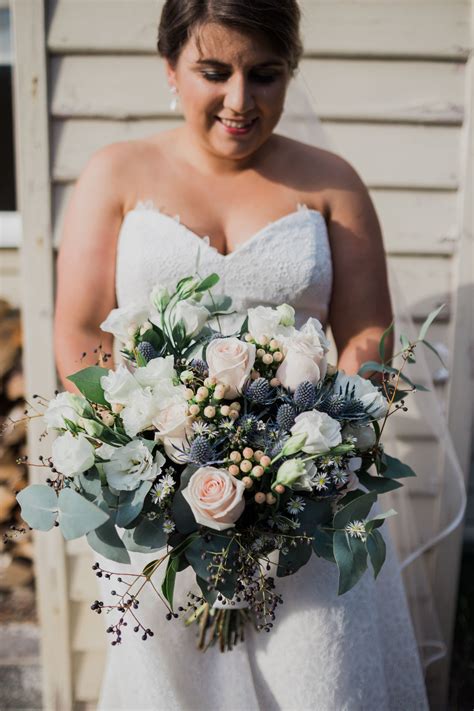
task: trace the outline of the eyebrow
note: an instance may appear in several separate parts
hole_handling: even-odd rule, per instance
[[[217,59],[211,58],[207,58],[203,59],[198,59],[195,64],[204,65],[209,65],[211,64],[218,67],[227,69],[231,69],[232,66],[221,61]],[[280,66],[284,65],[284,60],[270,60],[252,66],[252,69],[259,69],[268,67],[273,66]]]

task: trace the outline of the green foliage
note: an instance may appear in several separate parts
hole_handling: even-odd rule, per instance
[[[437,308],[432,311],[428,316],[422,326],[421,326],[418,338],[422,341],[424,340],[428,330],[430,326],[439,314],[445,305],[444,303]]]
[[[108,508],[106,502],[102,501],[99,505],[101,509],[108,514],[108,520],[96,529],[87,533],[87,540],[91,548],[108,559],[121,563],[130,563],[131,559],[125,546],[119,536]]]
[[[157,550],[165,546],[167,541],[167,535],[163,530],[163,517],[161,517],[151,520],[144,518],[133,531],[133,539],[136,545],[143,548]]]
[[[108,407],[110,406],[105,398],[103,389],[100,383],[101,377],[108,375],[108,369],[97,366],[90,366],[71,375],[66,378],[74,383],[81,393],[89,400],[94,403],[103,405]]]
[[[358,471],[357,474],[361,484],[370,491],[373,491],[379,494],[385,493],[401,487],[403,485],[394,479],[381,476],[375,476],[371,475],[367,472],[362,471]]]
[[[313,550],[318,557],[321,557],[331,562],[335,563],[334,550],[333,551],[334,539],[334,531],[328,531],[318,528],[314,534],[313,542],[312,544]]]
[[[366,541],[366,546],[374,572],[374,578],[376,578],[380,571],[385,560],[386,554],[386,547],[385,542],[380,532],[376,530],[372,530]]]
[[[344,529],[347,524],[355,520],[365,519],[367,517],[372,506],[377,499],[377,495],[374,491],[367,494],[363,494],[352,500],[334,515],[334,528],[339,529]],[[345,497],[340,503],[344,503]]]
[[[211,289],[219,282],[220,278],[217,273],[212,273],[201,281],[201,282],[196,288],[195,290],[197,293],[207,291]]]
[[[235,568],[235,563],[238,547],[232,536],[227,536],[221,533],[217,535],[209,533],[210,540],[206,541],[203,537],[195,537],[187,548],[185,554],[188,561],[198,576],[208,584],[212,582],[212,575],[217,572],[218,566],[214,564],[215,554],[220,554],[222,550],[226,551],[224,564],[221,570],[222,575],[216,586],[219,591],[225,596],[230,598],[234,596],[237,572]]]
[[[386,360],[385,359],[385,343],[387,338],[393,330],[394,328],[394,322],[392,322],[382,335],[379,344],[379,353],[382,361]]]
[[[34,484],[27,487],[18,493],[16,497],[21,507],[21,513],[22,517],[31,528],[42,531],[50,530],[54,525],[57,517],[58,505],[57,496],[53,489],[46,485]]]
[[[395,458],[385,453],[382,455],[381,470],[385,477],[396,479],[416,476],[416,473],[406,464]]]
[[[337,530],[334,534],[334,553],[339,572],[338,596],[350,590],[359,580],[367,568],[367,551],[364,543],[361,539],[349,536],[346,532]]]
[[[166,600],[169,602],[171,609],[173,609],[173,600],[176,575],[178,571],[180,554],[176,555],[171,554],[168,560],[167,567],[161,589]]]
[[[287,552],[280,551],[278,568],[277,569],[277,577],[282,577],[293,574],[308,562],[313,551],[311,541],[307,541],[303,539],[297,541],[296,545],[289,545],[288,541]]]
[[[118,502],[115,524],[120,527],[125,527],[133,521],[141,512],[143,508],[145,498],[152,485],[152,481],[143,481],[139,487],[132,491],[120,491]]]

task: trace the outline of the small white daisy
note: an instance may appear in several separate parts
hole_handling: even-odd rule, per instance
[[[164,533],[168,534],[172,533],[175,529],[175,524],[171,519],[167,518],[163,521],[163,526],[162,526]]]
[[[332,474],[334,482],[337,484],[344,484],[348,481],[348,477],[347,473],[343,470],[334,470]]]
[[[319,491],[328,489],[328,475],[319,471],[316,476],[312,479],[312,483],[317,490]]]
[[[257,423],[257,430],[261,430],[259,431],[265,430],[266,426],[265,422],[261,420],[260,419]]]
[[[365,542],[367,535],[365,528],[365,520],[356,520],[349,523],[345,526],[345,531],[352,537],[356,537]]]
[[[209,425],[208,423],[203,421],[204,420],[195,420],[192,424],[191,426],[193,431],[196,435],[204,435],[209,433],[210,429]]]
[[[220,428],[225,430],[229,430],[229,431],[234,429],[234,421],[230,418],[225,418],[220,421],[219,426]]]
[[[299,496],[296,496],[288,500],[287,507],[288,512],[292,515],[296,515],[300,512],[304,510],[306,503],[303,498]]]

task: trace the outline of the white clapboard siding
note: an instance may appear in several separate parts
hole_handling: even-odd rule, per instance
[[[301,66],[301,74],[306,84],[312,88],[314,108],[322,119],[410,121],[429,123],[461,123],[463,118],[464,82],[464,64],[449,62],[430,62],[334,59],[306,59]],[[51,114],[56,117],[86,117],[145,118],[170,113],[168,90],[163,61],[157,57],[148,55],[126,56],[121,55],[83,56],[75,55],[51,58]],[[149,87],[149,91],[143,91],[144,86]]]
[[[373,56],[466,59],[470,47],[469,0],[305,0],[301,3],[304,17],[303,29],[306,52],[311,55],[328,56]],[[126,53],[155,52],[158,19],[163,3],[155,0],[85,0],[78,2],[64,1],[51,4],[48,46],[51,53],[104,52],[122,51]]]
[[[301,74],[336,150],[352,163],[368,186],[382,225],[386,252],[406,295],[412,313],[418,321],[440,302],[448,306],[430,332],[430,340],[448,344],[451,372],[459,360],[452,339],[454,331],[462,346],[467,342],[459,315],[465,308],[455,292],[460,281],[455,263],[465,253],[467,219],[461,220],[459,207],[466,184],[466,127],[473,114],[466,87],[471,80],[466,63],[471,52],[470,0],[303,0],[305,52]],[[143,137],[177,125],[181,117],[171,116],[163,63],[156,54],[157,25],[163,2],[155,0],[17,0],[17,61],[32,74],[16,80],[21,89],[25,118],[41,126],[48,120],[50,141],[49,166],[43,150],[29,168],[22,159],[19,183],[24,196],[22,211],[27,218],[25,232],[29,247],[22,279],[29,278],[27,340],[31,355],[38,340],[36,333],[43,319],[52,320],[51,291],[35,302],[38,266],[34,251],[38,220],[43,225],[51,203],[52,221],[48,257],[54,264],[54,250],[60,244],[64,210],[75,182],[90,156],[106,144]],[[99,596],[97,582],[91,567],[94,558],[84,539],[50,550],[48,560],[57,558],[59,574],[59,620],[65,678],[72,668],[71,693],[77,711],[96,707],[108,639],[102,628],[104,620],[90,611],[90,603]],[[440,482],[428,472],[436,469],[437,447],[422,424],[418,405],[411,405],[398,444],[400,456],[409,455],[412,465],[424,472],[419,480],[410,480],[410,492],[421,521],[430,524],[440,501]],[[6,286],[14,294],[19,285],[14,251],[0,263],[0,296]],[[446,684],[439,683],[448,664],[434,665],[428,680],[431,697],[444,695]],[[36,91],[38,75],[42,86],[42,41],[46,44],[47,89],[38,119]],[[33,390],[45,381],[32,355],[27,360]],[[460,404],[458,417],[464,416],[471,401],[457,380],[455,396]],[[46,664],[46,686],[57,699],[57,679],[51,666]],[[24,117],[20,132],[24,146],[47,145],[47,141],[29,143],[29,124]],[[68,691],[50,707],[69,710]],[[52,279],[44,255],[40,256],[41,278]],[[429,572],[434,570],[437,555],[430,551],[424,556]],[[444,407],[448,407],[446,384],[435,387]],[[443,591],[443,605],[453,608],[453,600]],[[438,367],[433,355],[427,354],[431,371]],[[44,32],[39,10],[47,10]],[[45,171],[49,170],[49,186],[45,189]],[[28,199],[33,184],[35,201]],[[64,592],[64,569],[68,588]]]
[[[345,156],[358,170],[366,184],[373,188],[456,189],[458,185],[460,127],[440,126],[330,122],[323,123],[332,141],[338,148],[338,153]],[[70,119],[66,121],[54,120],[52,124],[52,176],[55,182],[69,182],[77,178],[87,159],[92,153],[108,143],[140,138],[177,126],[180,120],[165,119],[128,121],[86,119]]]

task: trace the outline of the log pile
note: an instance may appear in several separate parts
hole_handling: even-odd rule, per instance
[[[25,464],[19,464],[17,460],[26,456],[26,426],[22,424],[11,427],[11,421],[22,420],[25,409],[24,394],[24,383],[21,363],[22,341],[22,329],[19,309],[13,307],[6,301],[0,298],[0,500],[0,612],[0,622],[6,621],[5,618],[30,619],[34,614],[33,546],[31,532],[21,533],[16,530],[26,528],[20,514],[20,508],[16,501],[16,493],[27,485],[27,470]]]

